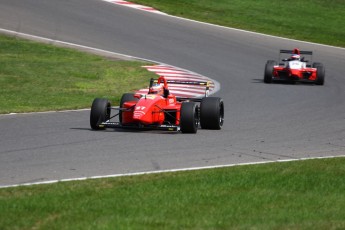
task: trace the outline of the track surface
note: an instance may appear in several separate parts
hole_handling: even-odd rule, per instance
[[[341,49],[293,41],[207,25],[175,18],[148,13],[95,0],[61,0],[57,1],[37,0],[0,0],[0,28],[31,34],[154,60],[190,70],[217,80],[221,85],[221,89],[216,95],[223,97],[225,102],[225,124],[221,131],[200,130],[196,135],[185,135],[174,133],[116,131],[112,130],[96,132],[89,130],[89,111],[38,114],[8,115],[0,116],[0,185],[6,185],[56,179],[179,168],[296,158],[335,155],[343,155],[345,151],[345,50]],[[277,84],[266,85],[262,82],[265,61],[277,58],[279,48],[289,49],[295,47],[314,51],[314,60],[324,63],[326,70],[325,86]]]

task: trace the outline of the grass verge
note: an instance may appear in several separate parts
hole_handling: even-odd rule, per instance
[[[341,229],[345,228],[345,157],[335,159],[312,160],[247,166],[241,166],[208,170],[145,175],[139,176],[57,183],[50,185],[41,185],[0,189],[0,229],[139,229]]]
[[[205,0],[132,0],[132,2],[152,6],[157,9],[165,12],[174,15],[215,24],[284,37],[337,46],[345,47],[345,7],[344,0],[332,0],[328,1],[320,0],[289,0],[291,1],[279,0],[272,1],[270,0],[248,0],[244,1],[240,0],[219,0],[215,1]]]
[[[1,46],[0,53],[0,93],[1,97],[0,102],[0,113],[25,112],[54,110],[75,109],[91,107],[90,106],[95,97],[106,97],[117,103],[118,103],[123,93],[128,92],[148,86],[149,79],[156,76],[140,66],[149,64],[147,63],[128,61],[116,61],[107,59],[99,56],[88,54],[70,49],[62,48],[6,36],[0,35],[0,42]]]

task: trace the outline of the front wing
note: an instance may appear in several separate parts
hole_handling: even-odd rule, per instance
[[[98,125],[101,128],[119,128],[126,129],[145,130],[151,130],[170,131],[179,131],[180,129],[180,127],[175,125],[159,125],[153,124],[149,125],[137,124],[136,123],[123,125],[119,122],[115,122],[105,121],[107,122],[103,122]]]
[[[309,83],[315,82],[316,78],[315,74],[316,74],[315,70],[309,68],[302,70],[295,71],[298,73],[293,73],[288,69],[280,67],[275,67],[273,73],[273,80],[290,80],[302,82],[311,82]]]

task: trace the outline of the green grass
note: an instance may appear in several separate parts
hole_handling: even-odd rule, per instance
[[[117,103],[118,103],[123,93],[132,91],[147,86],[151,77],[156,77],[141,66],[149,63],[126,61],[116,61],[97,56],[76,51],[71,49],[61,48],[50,45],[41,44],[34,42],[0,35],[0,93],[1,97],[0,102],[0,113],[23,112],[57,110],[85,108],[89,107],[95,97],[106,97]]]
[[[57,183],[52,185],[39,185],[0,189],[0,229],[160,229],[345,229],[345,158],[332,159],[314,160],[247,166],[241,166],[219,169],[145,175],[139,176]]]
[[[174,15],[206,22],[242,29],[290,38],[332,45],[345,47],[345,4],[344,0],[331,0],[327,1],[321,0],[245,0],[216,0],[218,1],[206,0],[134,0],[131,2],[152,6],[157,9],[168,13]]]

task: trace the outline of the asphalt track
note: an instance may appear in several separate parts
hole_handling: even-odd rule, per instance
[[[114,130],[96,132],[89,129],[89,111],[8,115],[0,115],[0,185],[6,185],[78,177],[170,169],[273,160],[295,159],[311,157],[345,155],[345,50],[338,48],[283,39],[203,24],[171,17],[148,13],[96,0],[61,0],[57,1],[39,0],[0,0],[0,28],[36,35],[158,61],[196,72],[214,79],[220,83],[222,89],[215,95],[223,97],[225,104],[225,123],[223,129],[219,131],[199,130],[196,135],[184,135],[179,133],[141,132]],[[262,80],[266,60],[277,58],[279,49],[295,48],[314,51],[314,60],[324,63],[326,70],[325,86],[280,84],[264,84]]]

